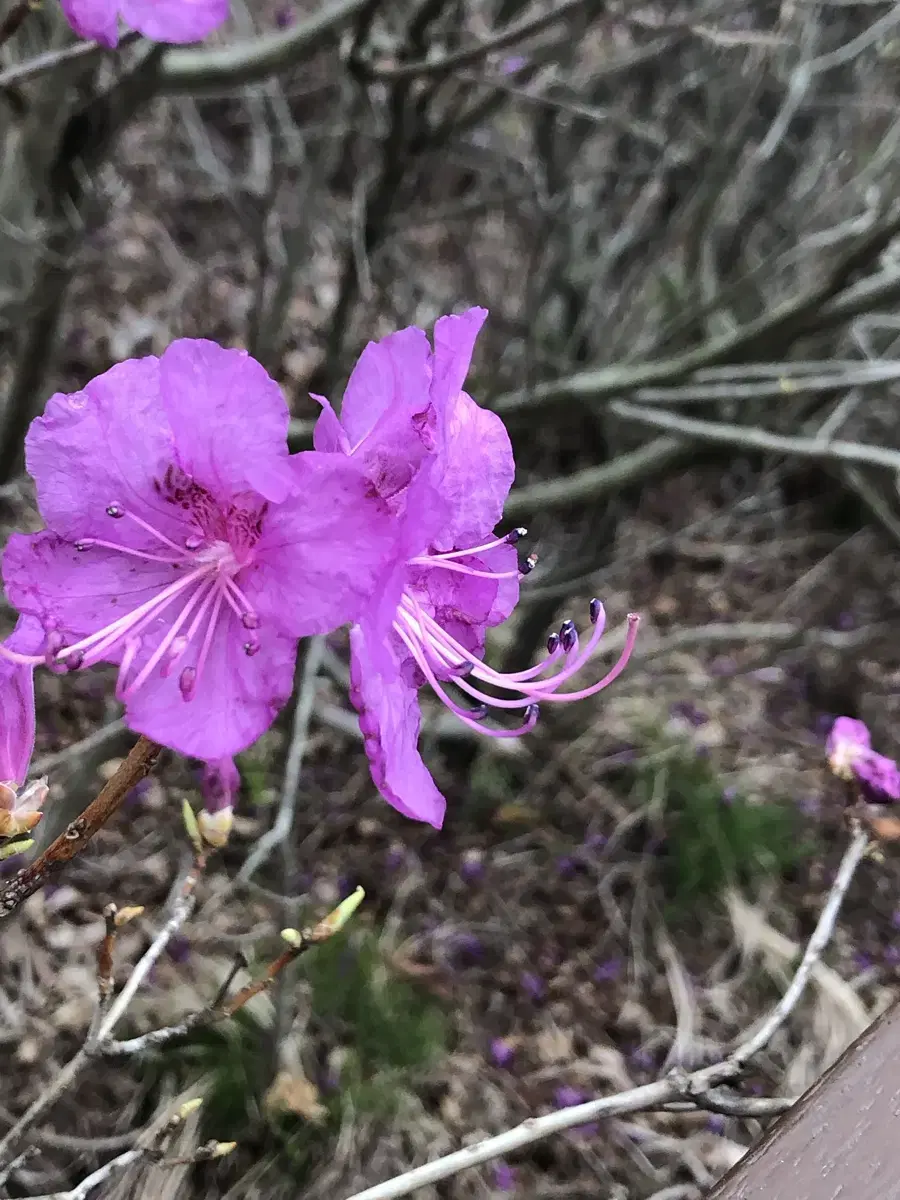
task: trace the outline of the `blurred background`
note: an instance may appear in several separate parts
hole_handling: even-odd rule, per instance
[[[247,347],[279,381],[291,405],[293,448],[309,446],[316,391],[337,399],[366,341],[477,303],[490,309],[467,389],[508,422],[518,468],[506,515],[541,558],[514,616],[490,644],[491,659],[521,670],[566,617],[585,627],[590,597],[602,597],[611,621],[596,673],[615,656],[629,609],[644,617],[633,665],[608,692],[543,718],[526,740],[481,740],[437,711],[426,719],[425,755],[450,803],[443,832],[408,823],[375,794],[347,695],[346,641],[336,636],[324,648],[292,833],[264,865],[243,869],[279,807],[292,711],[240,759],[244,790],[232,840],[203,885],[198,910],[130,1011],[135,1033],[206,1005],[239,949],[265,962],[282,926],[311,919],[361,883],[369,897],[351,933],[310,954],[258,1005],[154,1059],[94,1065],[36,1133],[41,1152],[6,1181],[10,1197],[68,1188],[184,1095],[205,1094],[203,1117],[187,1123],[185,1145],[236,1137],[240,1147],[225,1163],[129,1174],[104,1196],[346,1198],[358,1189],[525,1118],[712,1060],[778,999],[847,840],[842,788],[825,774],[823,740],[835,714],[864,718],[884,754],[900,752],[900,556],[900,253],[900,5],[862,0],[552,0],[233,0],[232,21],[200,48],[155,48],[132,38],[114,54],[76,43],[53,0],[32,11],[0,0],[0,522],[3,534],[39,524],[21,453],[24,431],[53,391],[75,389],[119,359],[157,352],[183,334]],[[120,975],[147,945],[184,853],[179,802],[198,788],[192,766],[170,758],[59,882],[34,898],[0,942],[0,1133],[80,1044],[93,1009],[100,909],[110,900],[149,908],[119,939]],[[586,1127],[419,1193],[448,1200],[498,1196],[696,1200],[765,1128],[757,1120],[665,1113]],[[882,864],[864,863],[808,998],[755,1065],[750,1093],[792,1095],[805,1089],[896,993],[900,958],[898,874],[890,846]],[[83,806],[129,746],[107,671],[40,677],[37,769],[51,776],[45,843]]]

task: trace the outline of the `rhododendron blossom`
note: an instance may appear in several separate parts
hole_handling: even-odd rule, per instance
[[[571,620],[549,639],[547,658],[531,668],[510,674],[499,673],[482,661],[487,629],[507,619],[517,600],[520,577],[532,568],[532,558],[520,564],[515,546],[525,531],[495,534],[514,475],[513,454],[501,418],[479,407],[462,388],[485,310],[475,307],[462,315],[442,318],[435,325],[433,351],[423,330],[410,327],[366,347],[347,385],[339,419],[326,399],[315,432],[315,447],[363,463],[370,481],[370,509],[390,511],[402,532],[387,583],[351,631],[351,701],[357,709],[375,784],[388,801],[404,814],[440,827],[446,805],[417,749],[421,718],[417,692],[426,683],[459,721],[492,737],[516,737],[534,728],[542,702],[573,702],[602,690],[621,672],[632,650],[638,619],[630,616],[625,648],[618,662],[602,679],[572,692],[560,690],[585,667],[602,635],[605,617],[599,601],[590,602],[591,636],[583,646]],[[519,713],[514,727],[490,727],[483,723],[488,714]]]
[[[359,617],[379,579],[395,537],[392,518],[366,504],[368,482],[361,463],[312,451],[290,456],[286,444],[288,410],[278,386],[248,354],[201,340],[180,340],[161,356],[122,362],[72,395],[54,395],[26,437],[26,467],[35,479],[45,532],[11,536],[3,560],[3,577],[10,603],[41,624],[41,646],[30,653],[0,645],[0,655],[21,666],[43,662],[59,671],[109,662],[119,665],[117,692],[131,728],[183,753],[210,761],[225,759],[249,745],[267,728],[292,691],[297,638],[330,630]]]
[[[895,761],[872,750],[870,732],[863,722],[847,717],[837,717],[827,738],[826,751],[830,767],[834,774],[845,780],[858,782],[869,799],[881,801],[900,801],[900,771]]]
[[[79,36],[93,40],[109,47],[116,47],[119,39],[119,17],[130,28],[153,40],[164,43],[188,43],[202,40],[229,17],[230,0],[61,0],[63,12],[70,25]]]

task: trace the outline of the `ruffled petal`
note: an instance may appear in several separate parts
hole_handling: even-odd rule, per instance
[[[444,422],[449,407],[454,403],[465,382],[477,336],[488,315],[488,310],[474,306],[462,314],[442,317],[435,323],[433,368],[430,395],[440,423]]]
[[[330,402],[326,397],[311,393],[310,397],[321,405],[322,411],[314,427],[313,434],[313,446],[316,451],[331,453],[341,453],[349,455],[352,451],[351,444],[338,416]]]
[[[34,747],[35,731],[35,705],[32,666],[15,663],[0,655],[0,782],[22,785],[27,775]],[[39,654],[45,637],[43,627],[32,617],[22,616],[4,645],[19,654]]]
[[[121,13],[127,25],[141,33],[146,37],[159,42],[176,44],[200,41],[229,18],[230,0],[119,0]]]
[[[406,587],[428,615],[432,616],[445,632],[476,657],[483,657],[486,627],[498,624],[508,616],[518,597],[518,583],[516,579],[491,579],[447,570],[438,566],[415,566],[408,568]],[[477,556],[470,556],[453,562],[482,571],[505,571],[518,569],[516,551],[512,546],[501,546]]]
[[[373,780],[384,798],[403,815],[441,828],[447,803],[437,788],[419,753],[417,744],[421,721],[421,714],[415,688],[405,681],[397,663],[391,669],[385,666],[383,656],[374,659],[371,652],[371,634],[367,635],[361,625],[355,625],[351,631],[351,680],[350,699],[358,713]]]
[[[20,611],[37,619],[45,631],[56,630],[63,634],[68,642],[98,631],[151,599],[178,578],[171,567],[161,563],[150,563],[112,551],[93,549],[80,554],[70,543],[47,531],[33,535],[11,534],[3,556],[3,580],[10,602]],[[117,653],[109,656],[106,661],[119,661]]]
[[[355,459],[310,450],[292,457],[297,492],[290,500],[268,512],[256,553],[256,570],[242,585],[263,621],[270,621],[283,632],[296,637],[328,632],[359,617],[381,585],[394,557],[398,531],[383,505],[372,499],[364,469]]]
[[[475,544],[489,536],[501,519],[504,507],[515,473],[512,445],[501,417],[482,408],[463,391],[448,405],[443,438],[438,460],[434,465],[435,483],[443,501],[446,519],[435,542],[435,548],[445,550]]]
[[[75,33],[81,37],[93,40],[111,48],[117,47],[118,41],[118,22],[119,4],[118,0],[61,0],[61,7],[66,18]]]
[[[289,411],[280,389],[261,365],[242,350],[226,349],[204,339],[180,339],[169,345],[159,363],[161,400],[173,433],[179,467],[223,502],[250,488],[269,501],[280,502],[289,495],[294,482],[287,445]]]
[[[361,354],[347,384],[341,407],[341,421],[354,450],[375,432],[380,420],[401,412],[407,423],[414,413],[423,412],[429,404],[429,386],[431,375],[431,351],[426,334],[415,326],[395,332],[378,342],[369,342]]]
[[[43,415],[33,421],[26,439],[26,466],[36,483],[40,510],[47,526],[55,532],[73,539],[90,536],[120,540],[127,527],[132,538],[138,528],[130,522],[113,521],[105,511],[111,503],[119,503],[169,536],[182,530],[183,519],[159,497],[158,482],[175,456],[172,433],[159,399],[159,359],[150,357],[125,361],[89,382],[82,391],[67,395],[58,392],[49,401]],[[149,548],[146,534],[137,539]]]
[[[259,651],[250,657],[241,649],[248,635],[229,608],[221,612],[191,700],[185,700],[178,684],[182,669],[196,665],[198,650],[192,647],[166,679],[157,671],[126,700],[125,720],[132,729],[180,753],[209,761],[228,758],[246,748],[267,730],[292,693],[297,640],[285,637],[272,628],[258,630]],[[128,673],[133,680],[158,641],[158,637],[148,641]]]

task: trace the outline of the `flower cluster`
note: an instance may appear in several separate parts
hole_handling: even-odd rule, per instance
[[[41,663],[61,674],[103,662],[118,666],[117,692],[130,728],[207,764],[203,784],[210,833],[224,841],[239,781],[232,757],[264,733],[291,693],[298,638],[351,624],[351,690],[376,786],[398,811],[440,827],[445,803],[418,752],[419,689],[426,684],[459,720],[490,737],[515,737],[535,727],[540,704],[576,701],[600,691],[620,673],[633,647],[638,618],[630,616],[624,652],[610,672],[585,687],[562,690],[587,664],[604,630],[600,601],[590,603],[591,635],[582,643],[571,620],[551,636],[543,662],[507,675],[484,663],[485,632],[509,616],[533,559],[519,561],[516,544],[524,532],[494,533],[515,472],[504,424],[462,390],[484,309],[437,321],[433,348],[421,329],[405,329],[365,348],[348,384],[339,418],[325,398],[311,451],[290,455],[286,441],[288,409],[278,386],[249,355],[202,340],[176,340],[163,355],[122,362],[75,393],[54,395],[26,439],[26,459],[46,528],[35,535],[11,535],[2,561],[6,594],[22,619],[0,651],[0,695],[5,719],[0,742],[0,779],[23,782],[34,736],[32,672]],[[515,718],[497,728],[484,723],[489,713]]]
[[[868,799],[881,802],[900,800],[900,771],[895,761],[872,750],[870,732],[863,722],[847,717],[838,717],[833,724],[826,743],[826,751],[830,768],[835,775],[847,781],[855,781]]]
[[[200,41],[228,19],[231,0],[60,0],[64,15],[74,31],[80,36],[113,48],[118,44],[120,17],[128,27],[155,41],[174,44]]]

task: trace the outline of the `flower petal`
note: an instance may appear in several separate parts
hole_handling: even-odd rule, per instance
[[[391,334],[378,342],[370,342],[363,350],[346,386],[341,408],[341,421],[354,450],[375,431],[383,417],[401,413],[407,422],[414,413],[423,412],[429,404],[429,386],[431,375],[431,351],[426,334],[416,327],[409,327]]]
[[[81,37],[96,41],[113,49],[118,43],[118,19],[119,5],[118,0],[61,0],[62,10],[72,29]]]
[[[58,392],[48,401],[44,414],[33,421],[26,439],[26,466],[36,482],[40,510],[49,529],[72,538],[93,536],[120,539],[126,523],[113,522],[106,514],[107,505],[118,502],[168,535],[180,529],[182,521],[160,499],[154,484],[173,460],[174,451],[171,431],[159,398],[159,359],[149,357],[125,361],[89,382],[82,391],[67,395]]]
[[[127,24],[148,38],[159,42],[176,44],[200,41],[229,18],[230,0],[120,0],[121,14]]]
[[[473,544],[489,536],[502,517],[504,505],[515,475],[515,469],[510,439],[500,417],[482,408],[463,391],[448,406],[439,461],[435,466],[435,487],[439,490],[447,516],[436,542],[436,549],[450,549]]]
[[[35,708],[33,678],[33,667],[15,663],[0,655],[0,781],[22,785],[26,777],[34,747],[35,729]],[[21,616],[13,632],[5,642],[7,648],[21,654],[39,654],[45,635],[40,623],[28,616]]]
[[[268,512],[256,553],[257,566],[253,575],[241,583],[263,621],[271,621],[278,630],[296,637],[327,632],[356,619],[370,601],[390,565],[398,533],[385,507],[371,497],[368,481],[360,462],[342,455],[306,451],[291,459],[296,489],[294,497]]]
[[[180,670],[196,663],[197,651],[189,652],[166,679],[156,672],[127,700],[125,718],[130,728],[183,754],[210,761],[227,758],[246,748],[267,730],[292,693],[297,640],[283,636],[272,628],[258,630],[259,651],[251,657],[241,649],[247,635],[232,610],[223,608],[192,699],[184,700],[179,685]],[[146,644],[129,672],[133,679],[152,651],[155,640]]]
[[[70,641],[100,630],[155,596],[175,578],[172,567],[162,563],[149,563],[112,551],[92,549],[80,554],[70,543],[46,531],[33,535],[11,534],[3,558],[3,580],[10,602],[20,611],[38,619],[45,631],[58,630]],[[112,653],[106,661],[117,662],[120,654]]]
[[[371,634],[367,635],[362,626],[356,624],[351,631],[351,683],[350,698],[360,717],[360,725],[374,783],[385,799],[403,815],[441,828],[446,805],[419,753],[417,746],[421,716],[416,690],[405,681],[396,662],[393,670],[385,669],[383,656],[379,656],[377,664],[371,653]]]
[[[242,350],[226,349],[204,339],[181,339],[171,343],[160,360],[160,396],[174,435],[178,464],[190,476],[211,491],[215,498],[228,500],[249,487],[271,502],[279,502],[289,495],[294,482],[286,440],[290,413],[280,389],[259,363]]]
[[[476,338],[489,313],[485,308],[473,307],[462,314],[442,317],[435,324],[433,369],[430,393],[439,421],[443,421],[445,412],[455,401],[464,384],[469,368]]]

